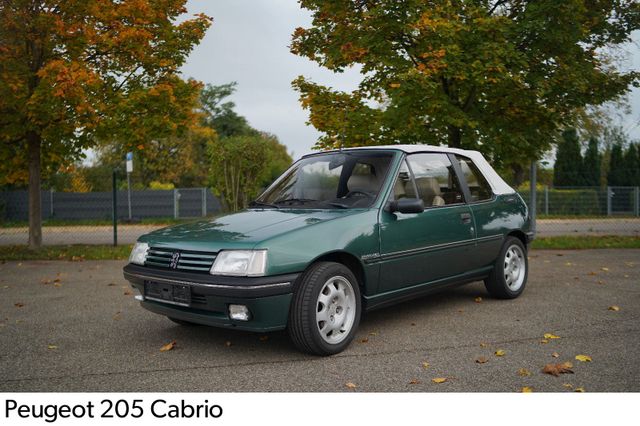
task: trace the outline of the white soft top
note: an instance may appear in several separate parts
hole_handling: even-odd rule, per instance
[[[468,150],[438,146],[426,145],[387,145],[371,146],[351,148],[345,148],[342,150],[368,150],[372,149],[379,150],[399,150],[406,153],[427,152],[437,152],[458,154],[470,158],[484,176],[490,185],[495,195],[511,194],[517,192],[505,182],[492,167],[479,151]]]

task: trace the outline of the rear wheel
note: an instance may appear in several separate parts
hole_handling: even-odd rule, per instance
[[[528,276],[528,260],[525,246],[518,238],[512,237],[508,237],[505,242],[497,259],[491,274],[485,281],[485,286],[488,292],[494,297],[502,299],[512,299],[518,297],[524,290]]]
[[[332,355],[340,352],[348,346],[355,334],[360,321],[361,309],[360,293],[357,280],[349,268],[339,263],[331,262],[320,262],[311,266],[303,277],[301,283],[294,293],[289,317],[288,330],[292,340],[299,349],[305,352],[318,355]]]

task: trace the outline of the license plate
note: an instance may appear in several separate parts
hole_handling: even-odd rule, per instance
[[[175,284],[163,283],[152,281],[145,281],[145,298],[152,300],[183,306],[189,306],[191,303],[191,286]]]

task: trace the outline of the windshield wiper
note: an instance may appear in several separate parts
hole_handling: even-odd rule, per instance
[[[334,202],[325,202],[325,203],[334,207],[340,208],[343,209],[347,209],[351,207],[345,204]]]
[[[250,208],[252,206],[272,207],[271,208],[279,209],[279,206],[275,204],[262,202],[260,201],[254,200],[249,203]]]
[[[288,199],[278,200],[273,203],[278,205],[289,202],[302,203],[313,202],[315,202],[319,201],[314,199],[296,198],[290,198]]]

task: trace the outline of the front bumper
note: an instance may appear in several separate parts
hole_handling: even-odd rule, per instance
[[[223,327],[230,327],[253,331],[268,331],[284,329],[286,325],[294,284],[300,274],[291,274],[267,277],[223,277],[169,270],[165,270],[129,264],[123,268],[124,276],[142,295],[141,306],[149,311],[166,316],[200,324]],[[176,284],[189,287],[191,292],[191,304],[187,306],[179,306],[161,301],[145,299],[145,284],[149,281],[170,284]],[[247,306],[253,317],[248,321],[240,321],[229,319],[228,310],[229,304],[241,304]]]

